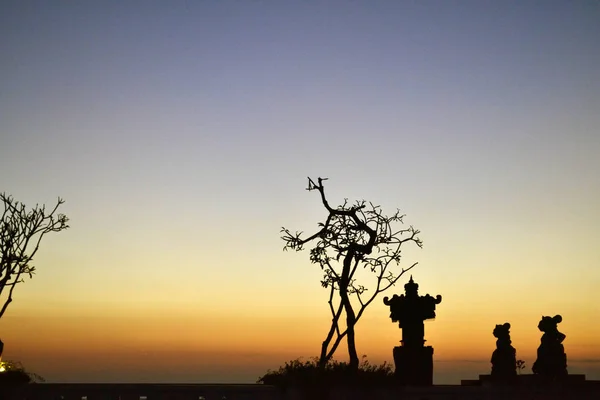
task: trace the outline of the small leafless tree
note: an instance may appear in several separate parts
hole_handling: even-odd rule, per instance
[[[355,326],[368,306],[378,295],[393,286],[404,273],[414,267],[416,263],[407,268],[393,269],[400,264],[402,244],[411,242],[421,248],[423,243],[417,236],[420,232],[412,227],[397,229],[396,225],[403,223],[403,215],[397,210],[393,215],[387,216],[382,213],[380,206],[362,200],[350,205],[346,198],[343,204],[335,208],[331,207],[327,200],[323,183],[326,178],[318,178],[317,184],[309,177],[307,190],[319,192],[323,204],[328,213],[326,220],[317,225],[321,228],[311,236],[305,237],[302,232],[291,233],[288,229],[282,228],[282,238],[285,243],[284,250],[290,249],[300,251],[310,242],[314,244],[310,251],[310,261],[319,265],[323,271],[324,277],[320,284],[330,290],[328,302],[332,317],[332,322],[328,333],[322,344],[319,360],[319,365],[324,366],[332,358],[341,341],[346,337],[351,368],[358,369],[359,361],[355,341]],[[371,272],[375,278],[374,288],[368,293],[368,288],[357,281],[356,272],[359,266]],[[346,327],[340,327],[341,313],[345,313]]]
[[[65,202],[59,198],[57,203],[51,211],[47,212],[45,206],[37,205],[29,211],[24,204],[15,200],[10,196],[0,192],[0,200],[4,207],[0,223],[0,299],[7,294],[0,311],[0,319],[11,302],[14,289],[17,284],[24,282],[23,278],[27,275],[31,278],[35,271],[35,267],[31,263],[39,248],[42,239],[48,232],[58,232],[68,228],[68,218],[62,214],[57,214],[58,207]]]
[[[525,369],[525,361],[520,359],[518,360],[516,360],[516,366],[518,374],[520,375],[522,370]]]

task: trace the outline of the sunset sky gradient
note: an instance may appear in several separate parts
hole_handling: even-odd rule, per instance
[[[422,230],[423,249],[407,248],[403,265],[420,262],[412,272],[422,294],[443,295],[435,321],[426,323],[426,339],[435,349],[435,383],[453,383],[489,372],[494,325],[510,321],[513,344],[530,371],[541,334],[536,327],[541,316],[561,314],[570,371],[600,380],[600,43],[600,1],[431,1],[103,1],[61,2],[8,0],[0,3],[0,189],[31,206],[64,198],[71,229],[46,237],[35,261],[38,273],[15,291],[14,301],[0,322],[0,337],[5,343],[4,359],[16,359],[51,382],[250,382],[290,358],[316,356],[328,327],[327,290],[320,287],[321,269],[309,263],[308,253],[282,252],[281,227],[312,232],[326,215],[316,193],[305,191],[308,176],[329,178],[326,188],[331,204],[365,198],[391,213],[398,207],[406,214],[405,222]],[[379,298],[359,323],[356,346],[374,362],[388,361],[402,334]],[[401,291],[407,277],[390,295]]]

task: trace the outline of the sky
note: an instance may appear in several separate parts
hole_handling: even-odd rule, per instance
[[[406,247],[401,266],[419,263],[411,272],[422,294],[443,295],[435,321],[426,321],[425,338],[434,348],[434,383],[454,383],[490,372],[494,325],[510,322],[513,344],[530,373],[542,333],[536,327],[542,315],[562,314],[569,371],[600,380],[600,251],[598,247],[600,219],[600,3],[596,1],[358,1],[69,1],[59,2],[7,0],[0,5],[0,189],[30,206],[66,201],[60,210],[70,218],[70,229],[45,237],[35,260],[37,275],[16,288],[13,302],[0,321],[0,337],[5,343],[4,359],[15,359],[50,382],[251,382],[290,359],[316,356],[330,324],[326,290],[320,286],[321,272],[305,253],[282,252],[281,227],[312,233],[327,215],[316,193],[306,191],[308,177],[327,177],[326,190],[331,205],[366,198],[390,213],[400,208],[407,224],[420,229],[424,247]],[[390,361],[402,334],[380,297],[369,307],[357,326],[357,350],[372,362]],[[402,293],[407,274],[386,295]],[[335,357],[344,360],[344,346]]]

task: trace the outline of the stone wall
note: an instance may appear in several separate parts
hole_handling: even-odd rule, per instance
[[[263,385],[210,385],[196,384],[186,385],[164,384],[36,384],[28,385],[10,393],[0,387],[0,399],[5,400],[183,400],[302,400],[306,399],[327,400],[472,400],[530,399],[559,400],[565,399],[594,400],[600,399],[600,382],[588,382],[589,384],[578,386],[532,387],[497,387],[449,385],[445,386],[392,388],[338,388],[326,391],[310,391],[300,388],[293,389],[283,392],[274,387]]]
[[[201,385],[192,384],[188,385],[168,384],[32,384],[12,392],[11,400],[141,400],[242,400],[281,400],[281,393],[274,387],[262,385]]]

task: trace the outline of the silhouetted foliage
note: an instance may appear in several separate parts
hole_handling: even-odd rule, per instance
[[[327,201],[323,184],[324,178],[318,178],[317,183],[308,177],[308,190],[319,192],[323,204],[328,213],[325,221],[318,224],[320,229],[311,236],[304,237],[301,232],[292,233],[287,228],[282,228],[282,238],[285,242],[284,250],[290,249],[300,251],[311,241],[314,245],[310,250],[310,261],[319,265],[325,274],[321,283],[324,288],[329,288],[330,293],[328,302],[332,317],[332,323],[326,338],[322,344],[319,363],[323,368],[331,359],[342,339],[347,338],[350,367],[356,370],[359,364],[355,343],[355,326],[369,304],[382,292],[393,286],[404,273],[414,267],[416,263],[395,273],[393,267],[399,265],[401,257],[401,246],[409,241],[422,248],[422,242],[417,236],[419,231],[411,227],[398,230],[395,226],[403,223],[403,215],[397,210],[392,216],[383,215],[380,206],[362,200],[350,205],[346,198],[343,204],[334,209]],[[355,273],[359,266],[372,272],[375,277],[375,288],[367,294],[368,288],[356,280]],[[346,317],[346,328],[341,330],[339,322],[343,311]],[[358,303],[358,313],[354,308],[351,297]],[[334,304],[337,299],[340,304]]]
[[[304,361],[298,359],[287,362],[276,371],[269,371],[263,376],[258,379],[257,383],[276,386],[284,388],[288,387],[299,386],[370,385],[392,384],[395,382],[393,367],[387,363],[379,365],[371,365],[366,358],[364,355],[357,369],[351,367],[349,363],[330,360],[321,366],[318,356]]]
[[[61,231],[68,228],[68,218],[62,214],[57,214],[57,208],[65,202],[59,198],[57,204],[49,213],[44,205],[40,206],[36,205],[33,209],[28,210],[23,203],[17,201],[4,193],[0,193],[0,200],[3,204],[4,208],[0,222],[0,297],[8,289],[8,294],[0,311],[0,317],[3,316],[8,306],[12,301],[13,290],[17,284],[23,282],[23,278],[27,275],[31,278],[35,271],[35,267],[31,263],[38,249],[42,239],[47,233]]]
[[[0,383],[9,384],[15,384],[38,383],[45,382],[44,378],[39,375],[35,373],[26,371],[22,364],[17,361],[12,361],[8,361],[0,362]]]

